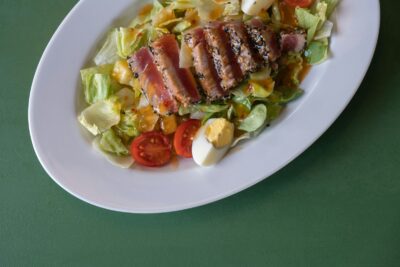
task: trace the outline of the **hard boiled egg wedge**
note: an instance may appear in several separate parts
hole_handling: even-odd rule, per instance
[[[242,3],[242,10],[245,14],[252,15],[254,16],[259,14],[262,10],[266,10],[277,0],[243,0]]]
[[[223,118],[216,119],[212,119],[208,120],[206,124],[200,128],[193,141],[192,148],[192,153],[194,161],[199,165],[204,167],[213,165],[219,162],[225,155],[228,151],[233,141],[234,133],[234,125],[230,122]]]

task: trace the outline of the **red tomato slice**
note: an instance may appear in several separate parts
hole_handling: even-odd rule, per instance
[[[172,155],[172,149],[171,144],[169,138],[160,132],[153,131],[153,132],[144,133],[138,137],[132,142],[131,147],[131,153],[133,158],[138,164],[149,167],[158,167],[163,166],[170,162]]]
[[[201,121],[192,119],[180,124],[175,133],[174,140],[174,145],[176,153],[180,156],[187,158],[192,158],[192,147],[193,139],[197,132],[201,126]]]
[[[289,5],[295,7],[301,7],[303,8],[308,7],[312,4],[313,0],[283,0]]]

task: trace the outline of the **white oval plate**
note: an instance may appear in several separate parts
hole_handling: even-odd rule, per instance
[[[119,169],[110,164],[92,148],[90,138],[81,128],[76,120],[77,114],[83,109],[79,72],[81,68],[89,65],[98,44],[110,27],[127,24],[128,20],[145,1],[119,0],[81,0],[68,15],[57,30],[46,49],[38,66],[31,90],[29,105],[29,124],[32,142],[38,158],[49,175],[62,187],[73,195],[91,204],[111,210],[136,213],[152,213],[176,211],[206,204],[234,194],[251,186],[276,172],[295,158],[321,136],[340,114],[352,98],[365,75],[372,58],[378,37],[380,17],[379,0],[342,0],[336,14],[336,31],[332,39],[332,58],[324,64],[314,67],[302,86],[306,92],[302,98],[289,105],[282,117],[257,138],[243,144],[232,152],[219,164],[211,168],[200,168],[190,160],[183,160],[176,166],[149,170],[136,167],[128,170]]]

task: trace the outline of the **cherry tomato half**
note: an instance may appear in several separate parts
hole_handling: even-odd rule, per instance
[[[303,8],[308,7],[312,4],[313,0],[283,0],[289,5],[295,7],[301,7]]]
[[[191,119],[181,124],[177,129],[174,138],[174,145],[176,153],[180,156],[187,158],[192,158],[192,147],[193,139],[197,132],[201,126],[201,122],[198,120]]]
[[[152,132],[144,133],[138,137],[132,142],[131,147],[131,153],[133,158],[138,164],[149,167],[158,167],[163,166],[170,162],[172,155],[172,147],[169,138],[160,132],[154,131]]]

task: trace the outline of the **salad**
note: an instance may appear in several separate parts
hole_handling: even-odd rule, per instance
[[[112,29],[93,60],[94,66],[81,70],[83,93],[87,106],[78,117],[79,122],[94,136],[93,146],[105,155],[112,164],[126,169],[135,164],[150,167],[159,167],[169,164],[174,157],[191,158],[200,166],[210,166],[219,162],[229,150],[243,140],[256,137],[278,117],[287,104],[302,95],[301,83],[312,65],[319,64],[327,60],[329,53],[329,40],[334,25],[329,19],[339,0],[156,0],[152,3],[141,8],[130,24]]]

